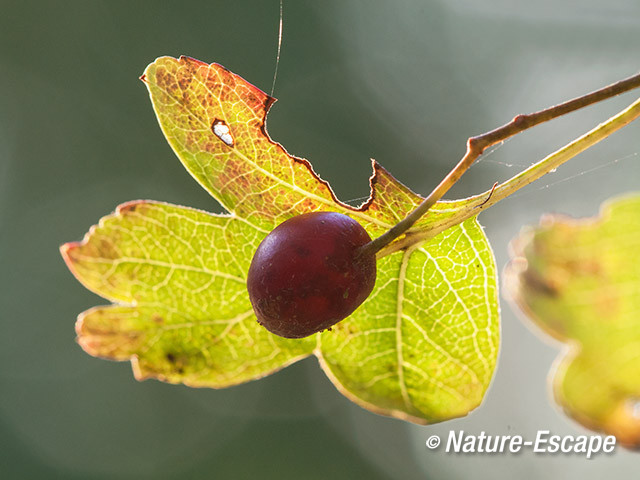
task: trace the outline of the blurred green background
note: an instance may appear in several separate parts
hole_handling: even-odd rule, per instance
[[[265,379],[226,390],[196,390],[153,381],[135,382],[128,365],[88,357],[74,342],[74,321],[78,312],[105,301],[84,289],[68,272],[57,250],[61,243],[80,239],[89,227],[124,201],[146,197],[220,212],[220,207],[188,176],[162,136],[139,75],[157,56],[182,54],[222,64],[268,92],[274,71],[278,23],[278,0],[211,0],[174,2],[130,1],[2,2],[0,21],[0,324],[0,473],[3,478],[125,479],[222,478],[326,479],[519,478],[618,478],[637,469],[639,455],[622,450],[589,461],[573,455],[454,455],[428,451],[423,444],[430,434],[446,435],[451,429],[473,433],[534,435],[541,428],[562,435],[587,433],[551,404],[546,376],[561,345],[545,342],[502,301],[503,329],[500,363],[485,403],[468,417],[425,428],[368,413],[340,396],[311,357]],[[285,1],[282,55],[268,127],[271,136],[294,154],[308,158],[341,199],[358,205],[367,194],[372,156],[418,193],[428,193],[463,153],[466,138],[502,124],[516,114],[542,108],[635,73],[640,67],[640,3],[636,0],[517,0]],[[604,198],[638,189],[640,126],[637,122],[480,217],[495,250],[499,269],[507,262],[507,243],[523,225],[536,223],[543,212],[560,212],[576,216],[594,215]],[[634,99],[632,93],[512,139],[476,165],[447,197],[460,197],[483,191],[601,122]]]

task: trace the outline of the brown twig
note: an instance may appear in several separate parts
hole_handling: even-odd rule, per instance
[[[530,128],[593,104],[613,97],[633,89],[640,87],[640,73],[598,90],[546,109],[534,113],[517,115],[507,124],[478,136],[469,138],[467,142],[467,151],[459,162],[430,194],[424,199],[422,203],[401,221],[383,234],[362,247],[362,251],[376,253],[402,235],[418,220],[429,211],[462,176],[482,153],[485,149],[521,132]]]

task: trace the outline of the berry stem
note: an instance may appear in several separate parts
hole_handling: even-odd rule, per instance
[[[418,220],[429,211],[462,176],[482,153],[485,149],[503,141],[510,137],[530,128],[593,104],[613,97],[640,86],[640,73],[590,93],[534,113],[517,115],[505,125],[480,135],[468,139],[466,153],[458,163],[425,199],[422,203],[397,224],[383,234],[362,247],[362,251],[378,253],[407,231]],[[488,201],[485,196],[483,204],[477,207],[487,208],[508,195],[537,179],[628,123],[640,115],[640,99],[632,105],[600,126],[532,166],[495,188],[495,192]],[[571,146],[571,155],[562,157],[561,162],[548,160],[559,152],[563,152]],[[582,148],[575,148],[574,144],[581,141]],[[624,123],[618,118],[624,114]],[[585,137],[589,137],[590,143],[584,141]]]

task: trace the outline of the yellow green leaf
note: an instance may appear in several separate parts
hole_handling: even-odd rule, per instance
[[[327,183],[316,175],[308,161],[292,156],[268,136],[265,125],[266,114],[274,99],[218,64],[209,65],[193,59],[162,57],[148,67],[143,76],[163,133],[187,170],[229,212],[224,216],[157,202],[141,201],[126,203],[91,229],[83,241],[64,245],[61,251],[72,272],[87,287],[117,305],[97,307],[81,314],[77,322],[78,342],[89,354],[119,360],[131,359],[137,378],[153,378],[196,386],[225,387],[261,377],[313,353],[336,386],[351,399],[373,411],[421,423],[438,421],[464,415],[481,402],[495,367],[499,335],[495,264],[488,242],[474,217],[456,226],[454,219],[476,207],[483,199],[439,203],[409,231],[425,240],[379,259],[377,283],[370,297],[352,316],[329,330],[305,339],[283,339],[268,332],[257,324],[246,291],[246,276],[252,256],[261,240],[279,223],[301,213],[321,210],[341,212],[359,221],[372,237],[377,237],[415,208],[422,200],[374,161],[370,199],[356,209],[338,201]]]
[[[315,345],[313,340],[291,341],[272,335],[257,324],[246,292],[245,279],[254,246],[261,239],[256,230],[228,216],[218,216],[192,209],[148,201],[135,201],[120,206],[115,213],[102,219],[99,225],[91,229],[84,242],[66,244],[61,248],[71,270],[86,287],[119,305],[94,308],[80,315],[76,327],[79,343],[89,354],[118,360],[133,359],[136,378],[155,377],[165,381],[196,386],[225,387],[265,375],[309,354]]]
[[[622,444],[640,446],[640,311],[640,195],[619,198],[605,203],[598,217],[577,220],[560,216],[545,216],[538,228],[525,230],[513,243],[513,258],[505,272],[505,285],[511,297],[534,323],[549,335],[565,344],[565,349],[558,359],[552,377],[554,396],[567,414],[588,428],[615,435]]]

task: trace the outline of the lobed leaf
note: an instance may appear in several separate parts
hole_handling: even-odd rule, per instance
[[[133,359],[136,379],[155,377],[165,381],[196,386],[224,387],[263,376],[310,354],[316,344],[313,340],[291,341],[273,335],[258,325],[246,293],[245,278],[252,253],[261,238],[256,230],[228,216],[218,216],[192,209],[155,202],[137,201],[121,205],[114,214],[103,218],[97,227],[93,227],[83,242],[63,245],[62,253],[70,269],[86,287],[112,301],[127,304],[94,308],[80,315],[76,327],[79,344],[92,355],[119,360]]]
[[[266,114],[274,99],[223,67],[187,58],[161,57],[148,67],[143,76],[161,127],[172,148],[193,177],[230,213],[215,215],[183,207],[148,201],[129,202],[94,226],[82,242],[63,245],[62,253],[72,272],[88,288],[119,305],[94,308],[80,315],[77,323],[78,341],[89,354],[119,360],[131,359],[137,379],[151,377],[196,386],[223,387],[259,378],[314,352],[334,384],[350,398],[373,411],[421,423],[439,421],[465,414],[480,403],[495,368],[499,334],[495,265],[489,245],[475,218],[454,226],[453,217],[478,205],[478,198],[439,204],[410,231],[422,233],[426,241],[378,260],[378,279],[372,295],[353,315],[330,330],[305,339],[291,340],[274,336],[256,323],[246,291],[246,275],[253,253],[262,239],[278,224],[292,216],[311,211],[330,210],[350,215],[364,226],[372,237],[380,235],[418,205],[422,199],[397,181],[374,161],[370,200],[355,209],[338,201],[327,183],[317,177],[308,161],[294,157],[269,138],[265,125]]]
[[[431,423],[465,415],[481,403],[495,368],[499,335],[496,272],[493,256],[481,228],[475,219],[470,219],[425,243],[378,260],[378,277],[375,292],[351,317],[322,334],[319,354],[325,371],[343,393],[357,403],[371,410],[418,423]]]

